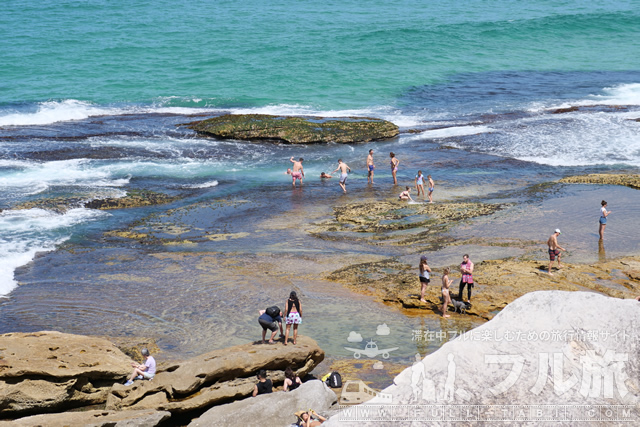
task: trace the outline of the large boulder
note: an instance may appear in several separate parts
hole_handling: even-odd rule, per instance
[[[26,417],[11,421],[0,421],[0,427],[63,427],[74,426],[97,427],[153,427],[170,418],[171,414],[168,412],[164,412],[151,410],[129,411],[114,411],[90,410],[91,411],[56,413],[58,414],[43,414]]]
[[[455,420],[471,425],[512,424],[539,424],[553,420],[555,425],[638,425],[640,421],[640,369],[638,333],[640,322],[640,302],[633,299],[620,299],[587,292],[539,291],[524,295],[510,304],[490,321],[444,344],[439,350],[416,362],[395,378],[393,384],[367,403],[344,410],[329,420],[328,426],[358,425],[383,426],[398,425],[398,419],[408,424],[450,425]]]
[[[245,399],[211,408],[201,416],[190,423],[188,427],[228,426],[233,425],[250,426],[254,425],[275,426],[287,426],[293,424],[297,419],[294,413],[299,410],[313,409],[320,414],[325,413],[337,400],[336,394],[322,382],[318,380],[312,380],[303,384],[297,389],[291,392],[276,392]]]
[[[203,135],[226,139],[255,140],[270,140],[293,144],[326,143],[330,142],[341,143],[358,143],[392,138],[398,135],[399,131],[398,127],[390,122],[375,118],[352,117],[334,118],[310,117],[293,117],[256,114],[233,115],[229,114],[201,121],[185,124],[190,128]]]
[[[324,358],[324,353],[313,339],[303,336],[298,336],[297,344],[285,346],[280,343],[272,345],[255,342],[210,352],[168,367],[163,372],[159,372],[152,381],[136,381],[133,386],[128,387],[118,384],[114,385],[108,398],[106,408],[115,410],[130,409],[152,409],[165,410],[174,413],[183,413],[207,408],[219,402],[227,402],[245,397],[250,395],[256,382],[256,372],[261,369],[267,370],[270,379],[276,384],[281,384],[284,380],[283,371],[290,365],[302,377],[313,370]]]
[[[54,332],[45,331],[33,333],[12,333],[0,335],[0,415],[4,417],[12,417],[29,414],[63,410],[75,407],[104,403],[113,383],[121,381],[129,374],[131,360],[114,345],[105,339]]]

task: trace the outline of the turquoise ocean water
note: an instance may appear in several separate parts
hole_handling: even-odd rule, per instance
[[[558,203],[523,200],[525,187],[582,172],[638,171],[640,163],[640,81],[640,1],[630,1],[396,1],[243,1],[3,0],[0,9],[0,331],[55,329],[91,334],[96,313],[107,334],[118,335],[130,331],[117,319],[125,319],[151,337],[161,323],[176,328],[162,337],[165,348],[180,341],[192,324],[182,308],[195,302],[170,286],[149,289],[148,311],[142,314],[125,299],[130,283],[92,276],[107,264],[98,254],[126,254],[168,249],[104,241],[103,233],[135,222],[167,207],[104,212],[74,206],[66,211],[14,208],[21,202],[54,197],[85,199],[122,196],[131,189],[151,189],[185,197],[170,208],[225,198],[246,199],[260,208],[243,212],[242,221],[219,227],[215,215],[207,226],[215,232],[245,232],[239,225],[263,220],[262,212],[287,212],[345,203],[351,199],[337,199],[337,187],[308,178],[303,193],[292,193],[286,174],[290,156],[303,156],[309,177],[334,168],[338,157],[357,167],[349,182],[349,192],[384,198],[395,196],[386,167],[389,150],[401,159],[400,184],[411,183],[419,168],[433,175],[445,199],[503,196],[524,203],[523,216],[532,218],[525,238],[538,238]],[[376,116],[392,121],[401,128],[399,138],[361,145],[328,145],[301,147],[203,139],[177,124],[228,112],[331,116]],[[608,253],[620,256],[640,249],[640,234],[631,220],[640,203],[631,189],[609,206],[621,220],[610,219]],[[598,212],[600,198],[610,196],[606,188],[572,190],[562,207],[562,217],[587,222]],[[260,246],[250,238],[199,244],[198,251],[252,251],[273,247],[271,240]],[[496,221],[461,232],[472,236],[477,229],[492,235],[497,221],[515,238],[523,237],[519,221],[497,217]],[[370,190],[361,169],[369,149],[375,149],[380,183]],[[585,259],[598,256],[592,227],[573,238],[581,244]],[[240,287],[216,298],[226,302],[247,291]],[[200,316],[213,333],[219,331],[214,319]],[[574,205],[587,199],[590,205],[576,214]],[[202,350],[201,343],[191,343],[185,351]],[[78,288],[82,297],[73,297],[69,290]],[[211,309],[203,303],[200,314]]]
[[[56,100],[75,99],[101,104],[135,103],[177,106],[256,106],[286,104],[303,105],[321,109],[361,108],[376,105],[395,105],[410,88],[442,83],[461,73],[483,73],[497,71],[617,71],[640,70],[640,4],[636,1],[535,1],[381,1],[241,1],[39,1],[28,2],[7,0],[0,5],[1,106]]]

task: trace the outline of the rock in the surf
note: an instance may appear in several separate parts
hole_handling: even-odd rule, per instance
[[[354,117],[329,118],[317,117],[296,117],[255,114],[234,115],[230,114],[186,124],[190,128],[203,135],[224,139],[255,140],[264,140],[277,141],[292,144],[333,143],[361,143],[376,140],[388,139],[397,136],[399,132],[398,126],[390,122],[376,118]]]

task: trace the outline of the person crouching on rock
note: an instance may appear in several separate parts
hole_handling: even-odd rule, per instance
[[[410,195],[411,189],[409,186],[406,186],[406,190],[402,192],[399,196],[399,200],[408,201],[413,201],[413,200]]]
[[[134,379],[140,379],[138,380],[146,379],[151,380],[155,376],[156,370],[156,363],[155,359],[151,356],[147,348],[143,348],[140,353],[146,358],[145,363],[140,365],[133,362],[132,361],[131,365],[134,369],[128,381],[123,385],[128,386],[133,384]]]
[[[266,370],[262,369],[257,373],[258,383],[254,386],[254,390],[252,396],[254,397],[260,394],[265,394],[272,393],[272,382],[269,378],[268,380]]]
[[[275,306],[265,310],[259,310],[260,317],[258,319],[259,324],[262,326],[262,344],[266,343],[265,339],[266,335],[266,331],[268,328],[272,332],[269,340],[269,344],[273,344],[279,326],[280,331],[280,335],[283,336],[282,315],[281,311]],[[273,312],[268,311],[274,308]]]

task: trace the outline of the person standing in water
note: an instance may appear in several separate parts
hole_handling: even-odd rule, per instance
[[[369,184],[373,184],[374,171],[375,168],[373,158],[374,149],[370,149],[367,158],[366,163],[368,171],[368,182]]]
[[[304,159],[299,157],[298,161],[294,160],[294,159],[293,155],[290,159],[291,162],[294,163],[291,174],[292,178],[292,183],[293,187],[295,187],[296,179],[300,179],[300,185],[302,185],[304,174],[302,163]]]
[[[448,267],[443,271],[442,282],[442,291],[443,305],[441,309],[444,318],[450,317],[450,315],[446,314],[447,309],[449,304],[451,304],[451,300],[449,292],[449,288],[453,281],[449,279],[450,268]]]
[[[390,152],[390,162],[391,170],[394,182],[394,185],[397,185],[397,176],[396,176],[398,168],[399,161],[395,156],[394,152]]]
[[[607,202],[604,200],[602,200],[601,205],[599,223],[599,236],[600,240],[603,240],[604,233],[607,221],[607,217],[611,212],[612,211],[607,211],[606,206],[607,208]]]
[[[424,297],[427,286],[430,282],[430,274],[431,270],[427,263],[427,257],[423,254],[420,259],[419,268],[419,279],[421,284],[421,288],[420,301],[426,303]]]
[[[548,245],[548,251],[550,259],[548,270],[548,275],[553,275],[551,272],[552,264],[557,256],[557,264],[558,264],[557,268],[558,270],[562,268],[561,266],[560,259],[561,255],[560,251],[565,251],[565,249],[559,246],[558,241],[557,243],[557,238],[561,233],[560,229],[556,229],[554,233],[549,238],[547,243]]]
[[[346,180],[348,176],[347,170],[349,172],[351,172],[350,168],[347,164],[342,162],[342,159],[338,159],[338,167],[331,173],[335,173],[339,170],[341,171],[341,175],[339,180],[339,184],[345,194],[347,192],[346,187]]]
[[[298,326],[302,321],[302,315],[301,304],[299,300],[295,291],[291,291],[289,298],[285,303],[286,311],[285,310],[286,327],[284,345],[288,345],[288,339],[291,326],[293,325],[293,343],[295,346],[297,339],[298,330]]]
[[[432,196],[434,189],[435,185],[431,175],[429,175],[427,176],[428,180],[428,194],[429,202],[432,203],[433,203]]]
[[[424,177],[421,170],[419,170],[418,173],[415,178],[415,186],[417,190],[417,196],[420,196],[421,191],[424,198],[425,195],[424,186]]]

